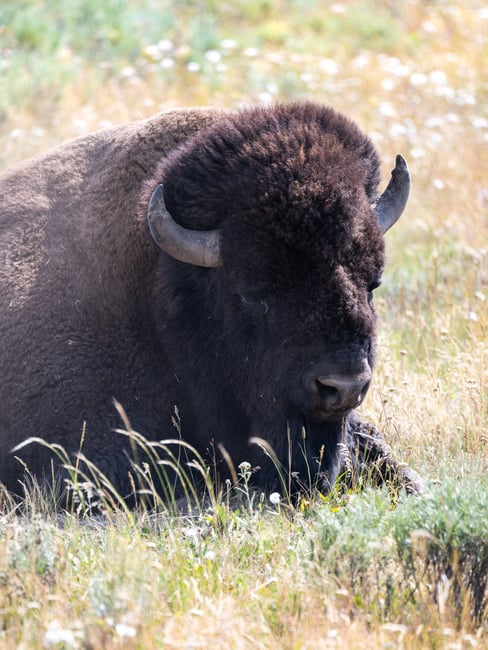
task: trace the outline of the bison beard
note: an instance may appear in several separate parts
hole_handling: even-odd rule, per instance
[[[122,404],[134,429],[151,441],[174,436],[173,417],[177,407],[181,437],[209,462],[215,462],[219,480],[233,475],[218,449],[237,466],[243,460],[260,469],[252,475],[256,487],[271,491],[279,485],[277,464],[294,493],[315,488],[327,493],[342,470],[353,482],[366,467],[379,480],[394,480],[413,492],[420,488],[415,474],[395,462],[376,430],[360,422],[354,413],[369,388],[375,357],[376,318],[371,295],[380,282],[384,261],[383,233],[398,219],[407,201],[409,182],[405,161],[399,156],[386,191],[378,198],[379,160],[371,142],[350,120],[330,109],[309,102],[232,112],[193,109],[165,113],[144,121],[110,129],[73,141],[0,176],[0,286],[3,303],[0,315],[2,377],[0,381],[0,478],[12,492],[18,492],[25,466],[40,479],[50,473],[50,454],[38,445],[23,446],[12,455],[12,449],[30,435],[61,445],[73,459],[77,455],[84,425],[83,452],[123,495],[131,493],[132,451],[126,439],[112,431],[121,425],[112,399]]]

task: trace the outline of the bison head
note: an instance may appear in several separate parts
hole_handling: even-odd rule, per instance
[[[209,385],[215,384],[216,399],[232,401],[234,421],[215,423],[224,429],[214,434],[231,447],[236,430],[268,439],[285,465],[284,450],[292,443],[305,435],[306,455],[315,460],[325,445],[328,480],[332,478],[335,452],[346,415],[362,402],[370,384],[375,348],[375,313],[371,296],[381,280],[384,263],[383,233],[401,216],[409,193],[409,177],[405,161],[398,155],[389,185],[378,199],[379,160],[371,142],[353,123],[331,109],[308,103],[249,110],[225,118],[187,143],[161,164],[157,174],[157,186],[149,203],[148,220],[153,239],[166,254],[164,263],[176,270],[178,291],[199,297],[198,323],[185,329],[186,347],[201,365]],[[300,452],[294,450],[289,465],[300,469]],[[181,321],[184,312],[170,316]]]

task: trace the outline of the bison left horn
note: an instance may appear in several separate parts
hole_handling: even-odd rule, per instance
[[[405,208],[408,199],[410,188],[410,176],[406,162],[401,155],[396,155],[395,167],[391,173],[391,178],[385,190],[376,203],[375,209],[377,217],[382,233],[384,233],[399,219]]]
[[[160,249],[179,261],[198,266],[213,268],[221,266],[220,241],[220,232],[216,229],[204,231],[187,229],[176,223],[166,208],[164,200],[164,189],[161,183],[154,191],[150,200],[147,215],[148,224],[152,237]]]

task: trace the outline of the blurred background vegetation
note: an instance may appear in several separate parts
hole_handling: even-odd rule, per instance
[[[480,0],[346,0],[335,2],[328,0],[0,0],[0,169],[70,138],[173,107],[193,105],[238,106],[308,98],[331,105],[349,115],[372,137],[383,159],[385,183],[397,152],[406,156],[412,175],[412,196],[404,217],[387,236],[388,266],[376,302],[381,320],[377,372],[362,413],[383,431],[396,456],[411,463],[433,488],[424,499],[400,506],[392,518],[389,498],[355,495],[350,504],[297,514],[292,526],[285,517],[257,520],[255,514],[230,516],[222,528],[204,520],[197,532],[167,530],[163,553],[159,534],[153,537],[144,529],[90,533],[91,543],[80,530],[47,531],[46,555],[32,532],[13,523],[0,531],[0,617],[8,613],[7,637],[16,641],[83,647],[152,647],[162,624],[144,603],[163,602],[168,647],[183,647],[193,633],[206,636],[210,647],[453,647],[485,647],[488,570],[487,494],[488,448],[488,7]],[[97,537],[103,538],[120,563],[115,568],[94,550]],[[16,554],[24,551],[33,568],[28,577],[31,595],[25,592],[26,577]],[[79,582],[79,594],[58,611],[67,591]],[[92,619],[84,623],[87,593],[93,605]],[[144,578],[146,560],[159,579]],[[109,594],[103,611],[97,605],[101,592]],[[42,612],[46,593],[57,599]],[[475,601],[479,616],[470,616]]]
[[[104,0],[2,0],[0,7],[0,121],[3,137],[16,128],[16,142],[0,152],[2,166],[44,144],[126,119],[136,119],[170,106],[210,104],[230,106],[306,97],[330,103],[347,112],[376,135],[377,143],[387,147],[410,145],[420,159],[422,146],[442,147],[444,131],[470,126],[480,145],[487,132],[486,115],[487,9],[477,0],[462,2],[411,0],[399,3],[392,0],[331,2],[312,0],[239,0],[232,2],[196,0]]]

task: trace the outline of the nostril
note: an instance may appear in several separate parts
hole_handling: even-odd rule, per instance
[[[314,392],[319,395],[323,406],[328,409],[347,409],[354,408],[360,404],[363,400],[369,387],[371,376],[371,372],[369,371],[351,379],[342,377],[332,376],[320,376],[315,379],[316,388]]]
[[[371,382],[369,381],[367,381],[364,385],[361,391],[359,401],[362,402],[369,388]]]
[[[340,406],[342,399],[341,392],[338,387],[333,385],[322,377],[315,379],[316,391],[320,396],[321,398],[329,408]]]

